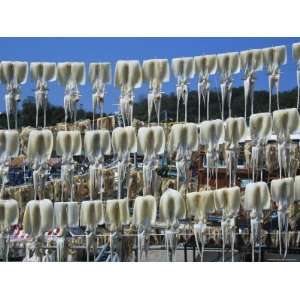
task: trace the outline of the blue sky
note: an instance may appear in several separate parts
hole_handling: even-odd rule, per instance
[[[186,56],[194,56],[204,54],[211,54],[232,51],[240,51],[253,48],[260,48],[284,44],[288,46],[288,61],[286,65],[282,67],[282,72],[280,90],[288,90],[296,86],[296,66],[292,58],[291,49],[291,44],[295,42],[299,42],[300,38],[0,38],[0,60],[24,60],[29,62],[36,61],[52,61],[56,62],[71,61],[84,61],[88,67],[88,62],[99,61],[107,61],[111,62],[114,71],[115,62],[120,59],[138,59],[142,62],[143,59],[158,58],[167,58],[170,60],[175,57]],[[112,103],[118,103],[119,90],[112,85],[108,86],[104,111],[108,113],[116,110]],[[50,90],[49,95],[50,102],[56,105],[63,105],[63,89],[56,81],[49,85]],[[81,102],[86,110],[91,110],[91,84],[87,81],[86,85],[81,87],[82,96]],[[257,74],[257,90],[268,89],[267,77],[264,71]],[[22,89],[22,99],[29,95],[33,95],[34,84],[29,79]],[[163,90],[168,93],[175,90],[176,79],[172,78],[169,83],[164,84]],[[147,86],[145,83],[141,88],[136,90],[136,98],[147,94]],[[4,86],[0,85],[0,110],[4,111]],[[236,74],[234,85],[238,86],[242,85],[241,78],[243,74]],[[218,83],[218,76],[212,76],[212,86],[215,87]],[[191,88],[196,89],[196,84],[197,80],[195,77],[191,82]]]

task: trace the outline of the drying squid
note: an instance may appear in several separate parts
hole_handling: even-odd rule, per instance
[[[288,210],[290,206],[294,201],[295,197],[294,184],[294,179],[290,177],[291,178],[276,179],[271,181],[271,193],[272,199],[277,205],[278,224],[279,240],[279,252],[282,256],[282,241],[281,239],[282,233],[283,230],[285,234],[285,251],[282,258],[286,258],[287,253],[288,249],[288,234],[289,214]]]
[[[215,206],[217,210],[222,210],[222,216],[221,227],[222,231],[223,253],[223,261],[225,261],[225,246],[229,235],[231,242],[232,261],[234,261],[234,254],[235,232],[235,218],[237,217],[240,207],[240,188],[236,186],[235,187],[218,189],[219,190],[215,190]]]
[[[119,199],[115,200],[108,200],[106,201],[105,224],[107,225],[110,232],[110,247],[111,253],[110,255],[112,260],[114,249],[121,257],[121,245],[117,242],[121,234],[123,226],[129,224],[130,220],[129,207],[127,199]]]
[[[111,64],[107,62],[102,62],[96,63],[94,62],[89,64],[89,77],[90,81],[92,84],[93,93],[92,97],[93,113],[93,128],[95,128],[95,115],[97,107],[99,107],[101,117],[103,116],[104,100],[105,95],[106,91],[106,85],[111,83]]]
[[[44,114],[43,127],[46,128],[46,114],[48,99],[48,81],[52,81],[56,80],[56,63],[44,62],[33,62],[30,64],[30,68],[32,80],[36,81],[35,99],[36,101],[36,129],[38,126],[39,109],[42,109]]]
[[[297,67],[297,84],[298,88],[297,101],[297,110],[299,110],[300,100],[300,43],[294,43],[292,46],[292,51],[294,60],[296,61]]]
[[[196,222],[193,227],[197,248],[200,256],[202,262],[204,258],[204,251],[206,240],[205,234],[207,227],[206,222],[207,224],[207,217],[209,213],[213,212],[215,208],[214,199],[214,191],[202,191],[200,192],[193,192],[187,194],[186,199],[188,215],[194,217]],[[200,249],[199,241],[202,244]]]
[[[122,116],[123,126],[132,125],[133,117],[134,91],[134,89],[139,88],[142,84],[142,69],[139,61],[135,60],[130,60],[126,61],[122,60],[118,60],[116,64],[115,71],[115,76],[114,81],[115,85],[120,89],[120,111]]]
[[[259,248],[259,262],[261,259],[261,224],[263,217],[263,211],[271,209],[271,198],[269,190],[266,182],[260,181],[261,182],[250,183],[246,185],[245,193],[244,208],[245,211],[250,211],[251,225],[251,232],[252,254],[252,261],[256,260],[255,259],[254,252],[256,244],[258,244]]]
[[[279,174],[281,179],[282,175],[282,170],[284,170],[285,176],[291,177],[291,150],[292,142],[290,136],[292,134],[299,128],[299,114],[297,108],[286,109],[278,110],[273,112],[273,130],[277,137],[278,152]]]
[[[300,175],[296,176],[295,175],[294,181],[295,179],[294,185],[295,201],[300,201]]]
[[[217,56],[215,55],[201,55],[203,56],[198,56],[194,57],[195,68],[195,72],[199,79],[198,80],[198,123],[200,123],[201,119],[201,98],[203,102],[203,103],[206,107],[206,112],[207,120],[209,120],[209,112],[210,90],[210,85],[209,76],[215,74],[217,70]]]
[[[86,245],[87,261],[89,261],[90,254],[90,250],[93,249],[94,257],[95,259],[95,254],[97,246],[96,241],[96,230],[98,225],[102,225],[105,223],[104,208],[102,200],[90,200],[88,201],[83,201],[81,205],[80,216],[80,225],[86,227],[85,231],[86,233]]]
[[[143,167],[143,173],[144,189],[143,191],[144,195],[154,194],[155,187],[157,186],[157,175],[156,170],[159,165],[159,155],[163,154],[165,150],[165,136],[163,128],[160,126],[155,126],[151,127],[141,127],[138,131],[138,153],[144,154]]]
[[[48,160],[50,159],[53,147],[53,135],[51,131],[47,129],[41,130],[34,130],[30,131],[28,142],[27,153],[27,158],[33,169],[33,176],[34,196],[34,200],[36,200],[39,193],[39,199],[43,199],[45,188],[45,183],[47,178],[48,172]]]
[[[173,125],[170,132],[168,145],[169,149],[169,154],[171,155],[176,152],[176,159],[177,181],[177,190],[181,189],[180,188],[180,179],[182,179],[184,184],[186,187],[189,179],[189,175],[188,173],[190,165],[191,157],[192,153],[198,150],[199,142],[197,125],[193,123],[187,123],[185,124],[177,124]]]
[[[137,153],[137,140],[135,130],[132,126],[127,126],[125,127],[119,127],[114,129],[112,133],[112,145],[113,151],[116,157],[117,157],[118,165],[118,199],[121,199],[122,193],[122,185],[125,178],[126,171],[128,168],[128,163],[130,159],[130,153]]]
[[[93,200],[93,195],[100,193],[100,200],[102,200],[103,194],[103,177],[104,159],[104,155],[111,155],[111,140],[109,131],[104,129],[99,130],[94,130],[86,131],[84,141],[85,156],[87,157],[90,163],[89,169],[90,179],[90,200]]]
[[[263,180],[263,168],[265,164],[264,162],[266,159],[266,147],[268,139],[272,133],[272,115],[269,113],[257,113],[259,114],[254,114],[250,116],[250,131],[252,146],[252,180],[255,181],[255,175],[258,170],[261,173],[260,180]]]
[[[247,117],[247,107],[248,99],[250,100],[251,104],[251,114],[255,113],[254,112],[254,105],[253,107],[254,99],[254,94],[256,78],[256,73],[257,71],[261,71],[263,68],[263,59],[262,50],[258,49],[250,49],[252,50],[247,50],[240,52],[240,56],[241,68],[244,72],[244,79],[243,77],[244,85],[245,108],[244,110],[245,116],[245,120]]]
[[[166,226],[165,233],[165,240],[167,253],[170,261],[172,261],[172,258],[176,259],[176,248],[177,246],[176,235],[179,225],[179,220],[185,218],[186,214],[186,205],[181,193],[173,189],[169,188],[162,194],[160,200],[159,209],[161,222]]]
[[[156,201],[155,197],[150,195],[141,196],[136,198],[134,204],[132,224],[137,226],[138,231],[137,235],[138,245],[138,259],[141,260],[142,258],[143,250],[145,253],[145,257],[147,260],[148,253],[149,243],[151,228],[156,222],[156,218],[157,210]]]
[[[285,64],[286,64],[287,60],[287,51],[286,46],[277,46],[275,47],[265,48],[262,50],[263,54],[263,62],[266,69],[268,75],[269,87],[269,112],[271,112],[272,102],[272,93],[275,86],[276,92],[277,110],[281,109],[280,108],[279,101],[279,89],[280,71],[280,67]]]
[[[59,131],[56,138],[56,154],[62,157],[61,174],[62,190],[61,201],[63,201],[66,197],[67,201],[69,198],[72,202],[74,199],[74,184],[73,180],[74,174],[74,166],[75,162],[72,156],[77,156],[81,154],[82,147],[81,136],[80,131],[75,130],[73,131]],[[64,186],[68,187],[67,188],[67,195],[64,197]]]
[[[0,251],[4,260],[7,261],[8,260],[9,246],[9,231],[12,225],[16,225],[18,222],[19,213],[19,209],[17,201],[13,199],[3,200],[4,192],[5,185],[8,181],[9,162],[12,157],[16,157],[19,152],[19,135],[17,130],[0,130],[0,174],[1,180],[0,205]]]
[[[9,247],[10,239],[9,232],[11,228],[13,225],[17,225],[19,220],[19,207],[17,201],[13,199],[5,199],[7,200],[0,199],[0,256],[2,257],[3,261],[8,261]]]
[[[148,105],[148,124],[150,123],[151,115],[153,107],[154,106],[156,112],[157,120],[157,124],[160,125],[160,109],[161,105],[162,91],[161,92],[163,82],[168,82],[170,75],[169,68],[169,64],[167,59],[151,59],[143,61],[143,80],[149,82]]]
[[[14,116],[15,128],[16,130],[18,126],[17,117],[17,105],[21,99],[21,92],[20,85],[26,83],[28,75],[28,63],[19,61],[2,61],[1,63],[0,76],[1,82],[6,85],[5,102],[8,129],[12,128],[11,127],[10,122],[10,115]]]
[[[64,103],[65,119],[65,128],[67,131],[67,125],[68,117],[70,118],[71,122],[75,123],[77,118],[77,104],[80,100],[80,96],[79,85],[85,85],[85,64],[82,62],[64,62],[57,64],[57,78],[60,83],[65,89]]]
[[[239,154],[239,142],[243,141],[245,137],[246,131],[247,125],[246,127],[246,122],[244,118],[240,117],[241,118],[229,118],[225,121],[224,138],[226,145],[227,167],[229,171],[229,186],[236,186],[236,177],[237,165]]]
[[[56,237],[56,252],[57,262],[66,261],[66,239],[67,229],[71,227],[79,227],[79,219],[80,203],[74,202],[54,202],[54,228],[59,228],[60,232]]]
[[[218,173],[219,151],[219,145],[224,137],[224,130],[223,121],[219,119],[215,120],[205,121],[200,124],[200,144],[205,145],[207,148],[206,154],[207,174],[207,186],[209,186],[209,177],[215,170],[216,182],[216,189],[218,186]]]
[[[182,99],[185,106],[185,116],[184,121],[186,124],[187,120],[187,111],[188,95],[188,91],[189,79],[193,78],[194,76],[194,58],[192,57],[185,57],[183,58],[173,58],[171,67],[174,75],[177,79],[176,91],[177,99],[177,109],[176,122],[180,121],[179,120],[179,104],[181,99]]]
[[[0,199],[3,197],[5,184],[8,182],[8,177],[7,179],[9,168],[8,163],[10,159],[10,158],[18,156],[19,150],[19,135],[17,130],[0,130],[0,173],[1,181],[2,187],[1,185]]]
[[[26,206],[23,218],[23,226],[24,232],[34,239],[32,245],[27,245],[33,248],[33,258],[30,260],[39,260],[39,255],[41,246],[44,238],[44,234],[48,231],[53,228],[53,205],[50,199],[45,199],[41,200],[32,200],[27,203]],[[25,256],[25,260],[29,259],[29,253]]]
[[[229,113],[229,117],[231,117],[231,103],[232,93],[233,79],[233,75],[240,72],[240,57],[238,52],[232,52],[230,53],[218,54],[217,57],[218,72],[220,76],[221,95],[222,101],[222,113],[221,111],[222,120],[224,120],[224,115],[225,101],[229,102],[228,103]]]

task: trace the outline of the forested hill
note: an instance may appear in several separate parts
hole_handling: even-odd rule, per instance
[[[36,112],[35,105],[35,98],[31,96],[25,99],[19,107],[18,118],[19,126],[35,126],[35,116]],[[170,122],[176,120],[176,109],[177,101],[175,93],[168,94],[170,95],[163,94],[161,109],[161,121],[165,120],[165,115]],[[232,116],[244,116],[244,91],[242,87],[238,88],[234,88],[232,98]],[[61,106],[55,106],[51,104],[48,104],[47,111],[47,125],[53,125],[64,121],[64,108]],[[188,102],[188,122],[198,122],[198,98],[197,91],[190,91]],[[210,119],[221,118],[221,95],[214,90],[210,94]],[[268,91],[255,91],[254,112],[268,112]],[[296,88],[292,90],[280,93],[280,108],[296,107],[297,99],[297,90]],[[134,118],[144,121],[147,121],[147,100],[146,97],[136,101],[134,105]],[[77,116],[77,120],[88,118],[92,119],[92,113],[79,108]],[[6,116],[4,112],[0,116],[0,128],[7,128]],[[184,120],[184,106],[181,100],[180,105],[180,120]],[[273,95],[272,110],[276,110],[276,97]],[[206,116],[206,110],[202,104],[202,121]],[[225,103],[225,117],[227,117],[228,111],[227,103]],[[152,119],[155,123],[156,120],[155,113],[153,108]],[[248,117],[250,112],[250,103],[248,103]],[[40,113],[40,124],[42,124],[42,113]]]
[[[168,120],[176,120],[176,113],[177,99],[175,93],[168,95],[163,95],[161,107],[161,120],[163,121],[165,117],[164,111],[167,111],[167,116]],[[232,96],[232,117],[244,116],[244,91],[243,86],[239,88],[234,88]],[[269,109],[269,95],[268,91],[256,91],[254,98],[254,113],[263,112],[267,112]],[[192,91],[189,93],[188,106],[188,121],[193,122],[198,122],[198,95],[197,91]],[[211,91],[210,96],[210,119],[221,118],[221,95],[215,91]],[[296,88],[292,90],[280,93],[280,108],[296,107],[297,101],[297,90]],[[138,119],[146,121],[147,119],[147,99],[141,99],[135,103],[134,110],[134,117]],[[184,103],[181,101],[179,109],[180,114],[179,116],[180,120],[184,120]],[[275,94],[272,99],[272,111],[277,109]],[[202,119],[206,118],[206,109],[201,103]],[[226,102],[225,105],[225,118],[228,114],[228,107]],[[250,111],[250,102],[248,102],[247,114],[249,117]],[[155,122],[156,118],[153,110],[152,119]]]
[[[18,126],[21,127],[30,126],[35,127],[36,113],[36,108],[35,99],[32,95],[23,100],[20,106],[19,104],[18,111]],[[48,126],[53,126],[60,122],[64,122],[64,115],[65,115],[63,106],[55,106],[48,102],[47,111],[47,115],[46,117]],[[79,105],[78,107],[77,116],[77,120],[89,118],[92,120],[92,112],[88,112],[82,109]],[[0,116],[0,128],[7,128],[7,121],[5,111]],[[44,112],[40,111],[39,118],[39,125],[42,126],[43,122],[43,113]]]

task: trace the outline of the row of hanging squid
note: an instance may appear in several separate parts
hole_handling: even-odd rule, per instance
[[[134,201],[133,214],[130,216],[128,199],[116,199],[104,201],[100,200],[89,200],[80,202],[58,202],[52,203],[50,199],[32,200],[27,203],[22,222],[24,232],[32,238],[33,242],[37,244],[45,239],[50,230],[59,228],[59,234],[55,236],[57,248],[57,261],[64,260],[63,256],[67,233],[70,228],[81,226],[86,227],[86,249],[88,259],[90,249],[95,247],[97,226],[106,225],[110,242],[111,252],[114,248],[114,239],[122,234],[124,226],[133,226],[136,230],[138,245],[138,256],[140,260],[144,251],[147,259],[150,234],[155,229],[159,228],[165,235],[166,249],[172,253],[172,257],[176,257],[175,253],[177,244],[176,235],[190,230],[194,232],[196,243],[202,262],[207,233],[207,220],[209,215],[218,211],[222,212],[221,224],[223,247],[223,262],[225,258],[225,245],[231,241],[232,261],[234,260],[234,246],[236,234],[236,219],[242,206],[244,210],[250,212],[252,253],[252,260],[254,261],[254,247],[259,246],[259,261],[261,250],[261,225],[264,212],[271,209],[271,198],[278,206],[279,251],[282,256],[282,230],[284,234],[284,258],[287,254],[289,237],[288,232],[288,208],[296,200],[300,201],[300,175],[294,178],[272,179],[270,192],[266,183],[261,181],[248,184],[246,187],[243,204],[239,187],[224,188],[213,190],[187,193],[185,196],[173,189],[169,188],[164,191],[159,200],[159,206],[156,198],[152,195],[138,196]],[[11,200],[0,200],[0,212],[1,238],[3,239],[11,226],[19,224],[19,209],[17,201]],[[7,261],[9,250],[9,246],[5,252]],[[26,256],[25,261],[31,258]],[[186,226],[186,220],[190,221]]]
[[[279,109],[279,88],[280,66],[286,63],[287,50],[284,46],[230,53],[173,59],[171,65],[174,76],[178,79],[176,88],[177,98],[177,123],[172,126],[169,133],[160,123],[160,108],[163,82],[169,81],[169,64],[167,59],[145,60],[141,66],[139,61],[117,61],[115,69],[115,84],[120,90],[120,110],[123,120],[123,127],[117,127],[111,132],[105,129],[85,131],[84,136],[78,130],[68,130],[67,121],[76,122],[77,102],[80,98],[79,86],[85,83],[85,64],[81,62],[49,63],[30,63],[31,77],[36,83],[36,127],[38,127],[39,108],[44,109],[44,127],[30,130],[26,159],[33,171],[34,200],[28,201],[23,218],[19,217],[19,204],[13,199],[5,199],[5,186],[8,182],[9,161],[19,155],[19,133],[17,129],[17,103],[20,99],[20,86],[27,81],[28,67],[27,62],[12,62],[2,61],[0,67],[0,79],[8,88],[5,96],[8,130],[0,130],[0,176],[2,185],[0,199],[0,245],[9,245],[10,230],[13,225],[22,223],[23,229],[33,240],[34,256],[38,252],[40,243],[45,237],[45,233],[54,227],[62,229],[57,239],[57,260],[62,261],[69,228],[79,226],[85,227],[87,253],[94,248],[98,225],[105,224],[109,230],[110,250],[116,249],[116,241],[122,234],[122,226],[130,224],[136,226],[138,250],[140,260],[144,251],[147,257],[150,233],[157,226],[164,232],[167,252],[174,258],[177,242],[176,236],[182,228],[182,220],[188,220],[194,234],[201,260],[203,260],[208,215],[217,211],[222,212],[221,223],[224,261],[225,246],[230,240],[233,260],[236,229],[235,219],[238,215],[241,207],[250,213],[252,252],[253,261],[256,245],[260,250],[261,224],[264,212],[271,208],[271,199],[276,202],[278,210],[279,252],[285,258],[287,254],[289,206],[300,197],[297,187],[300,183],[300,177],[293,178],[290,165],[292,137],[299,129],[300,47],[299,43],[293,45],[293,55],[297,62],[298,94],[297,108]],[[56,138],[46,126],[46,108],[48,100],[48,82],[56,79],[65,87],[64,103],[66,129],[58,132]],[[143,194],[134,200],[132,217],[129,212],[128,201],[124,196],[124,183],[130,168],[132,156],[143,155]],[[98,105],[102,112],[106,85],[111,83],[111,63],[90,63],[89,68],[89,78],[93,86],[93,113]],[[189,190],[190,172],[192,154],[199,151],[200,147],[205,148],[207,185],[211,176],[215,176],[215,186],[202,192]],[[62,200],[67,198],[69,202],[58,202],[53,205],[52,201],[44,197],[45,184],[49,174],[49,161],[54,151],[61,159],[61,181],[67,189],[62,189]],[[265,67],[268,71],[270,91],[270,111],[253,114],[253,102],[255,73]],[[74,157],[84,155],[89,162],[89,184],[90,198],[78,203],[74,202],[74,178],[76,163]],[[132,126],[133,116],[134,91],[144,81],[149,82],[148,106],[148,126],[137,129]],[[252,182],[246,185],[244,201],[237,183],[237,166],[241,145],[250,140],[252,147]],[[244,73],[245,103],[245,117],[231,117],[231,93],[234,74],[242,69]],[[220,119],[209,120],[209,76],[217,72],[221,75],[222,114]],[[157,170],[161,165],[161,159],[168,156],[176,165],[176,189],[169,188],[161,194],[157,194],[158,176]],[[275,137],[278,150],[279,178],[272,180],[270,189],[263,179],[263,171],[265,167],[267,142]],[[199,118],[197,123],[187,123],[188,81],[196,74],[198,78]],[[116,199],[103,200],[103,170],[108,167],[106,157],[113,155],[113,166],[117,175],[117,190]],[[225,163],[229,176],[229,188],[218,188],[218,173],[221,145],[225,145],[226,153]],[[182,98],[185,105],[185,119],[183,123],[178,123],[179,102]],[[277,110],[271,112],[272,91],[275,86],[277,95]],[[246,109],[247,99],[251,99],[251,114],[248,126]],[[206,104],[207,120],[201,120],[201,102]],[[157,115],[157,125],[150,124],[153,105]],[[225,121],[224,104],[227,100],[229,107],[229,116]],[[15,130],[10,127],[10,114],[15,114]],[[282,245],[282,232],[285,236],[284,253]],[[4,252],[7,261],[9,250],[7,246]],[[27,255],[25,260],[31,260]]]
[[[251,101],[251,113],[254,114],[254,95],[256,76],[257,72],[265,69],[268,75],[269,89],[269,112],[271,112],[272,96],[274,88],[276,92],[277,109],[279,109],[279,92],[280,70],[281,66],[287,63],[287,46],[276,46],[262,49],[254,49],[238,52],[233,52],[214,55],[213,54],[191,57],[173,58],[171,64],[172,73],[177,79],[176,91],[177,99],[177,123],[179,119],[179,105],[181,98],[185,106],[185,114],[184,121],[187,122],[188,93],[190,81],[194,76],[198,76],[198,124],[201,120],[201,105],[206,105],[206,119],[209,121],[210,75],[219,73],[222,104],[221,119],[224,120],[225,102],[228,102],[229,114],[231,118],[231,102],[234,74],[243,72],[245,103],[245,117],[247,117],[247,102]],[[46,111],[48,99],[48,82],[56,80],[65,88],[64,102],[65,116],[65,122],[69,118],[72,122],[76,121],[77,105],[80,99],[80,93],[79,86],[85,84],[86,78],[85,64],[81,62],[64,62],[60,63],[42,62],[32,62],[29,67],[27,62],[15,61],[2,61],[0,67],[1,82],[6,86],[5,99],[8,127],[11,128],[9,115],[14,115],[15,123],[17,129],[17,104],[21,98],[21,85],[26,83],[30,68],[31,79],[36,82],[35,96],[36,102],[36,128],[38,124],[39,109],[42,109],[44,114],[44,128],[46,125]],[[116,62],[114,77],[114,85],[120,89],[120,110],[124,125],[131,125],[133,116],[134,90],[142,85],[143,81],[149,83],[148,104],[148,122],[150,122],[153,107],[155,108],[158,125],[160,121],[160,110],[162,95],[162,85],[170,79],[169,63],[167,59],[150,59],[143,61],[142,66],[138,60],[120,60]],[[93,93],[92,98],[93,116],[99,107],[102,116],[107,84],[111,84],[112,78],[111,62],[94,62],[89,64],[88,76],[92,86]],[[293,56],[297,64],[297,79],[298,89],[297,108],[299,108],[300,90],[300,43],[294,43],[292,47]]]
[[[240,206],[240,188],[236,186],[236,174],[240,143],[250,139],[252,144],[253,183],[246,185],[244,209],[251,211],[251,228],[253,247],[260,233],[260,225],[262,218],[262,209],[270,209],[270,198],[267,184],[262,181],[255,182],[257,175],[264,167],[266,145],[272,134],[276,135],[278,150],[278,160],[280,168],[280,178],[271,182],[272,199],[278,204],[278,225],[280,233],[284,228],[287,242],[288,218],[288,208],[295,198],[294,180],[291,176],[288,163],[291,140],[291,135],[299,129],[299,114],[296,108],[276,110],[272,113],[260,113],[251,115],[249,129],[244,118],[228,118],[224,123],[221,119],[204,121],[199,124],[189,123],[173,125],[167,137],[162,126],[141,127],[137,133],[133,126],[117,127],[111,133],[106,129],[85,131],[83,143],[81,133],[75,130],[59,131],[55,142],[51,131],[47,129],[32,130],[29,135],[27,158],[33,170],[34,199],[28,203],[23,222],[25,231],[29,234],[35,232],[33,228],[40,228],[37,232],[41,233],[49,230],[48,224],[52,223],[52,217],[43,225],[42,217],[53,206],[50,200],[37,200],[42,199],[48,172],[48,163],[55,143],[56,156],[62,156],[61,173],[62,182],[67,186],[67,198],[72,204],[74,196],[74,156],[82,155],[82,150],[89,161],[90,193],[90,200],[82,203],[96,221],[100,212],[94,211],[98,206],[106,205],[102,198],[103,172],[105,165],[105,156],[114,154],[118,180],[117,199],[126,201],[122,196],[123,182],[129,170],[130,154],[138,153],[143,156],[143,197],[136,198],[135,203],[142,210],[134,217],[139,220],[141,228],[138,236],[140,248],[145,245],[151,225],[156,218],[156,210],[152,211],[151,207],[156,207],[156,202],[160,197],[160,203],[168,203],[160,206],[159,215],[166,223],[165,237],[168,249],[175,251],[176,231],[179,220],[186,217],[186,206],[190,215],[201,223],[194,223],[194,232],[202,260],[204,251],[200,249],[199,240],[203,248],[206,243],[203,239],[208,213],[218,209],[223,211],[222,226],[224,249],[230,227],[232,245],[234,245],[235,226],[234,219],[238,214]],[[198,151],[200,144],[206,148],[207,183],[213,171],[216,175],[216,183],[215,190],[182,194],[181,187],[188,187],[189,178],[189,169],[192,153]],[[160,165],[159,158],[167,154],[171,155],[176,153],[175,162],[177,173],[177,190],[169,189],[160,196],[154,194],[157,176],[156,169]],[[1,193],[3,197],[8,171],[8,163],[10,158],[18,156],[19,149],[19,139],[17,130],[0,130],[0,152],[2,186]],[[227,165],[229,176],[229,188],[219,189],[217,177],[220,145],[226,143]],[[2,200],[1,219],[4,223],[4,231],[17,220],[16,200]],[[45,212],[40,211],[42,203],[45,203]],[[99,199],[93,199],[94,194],[99,195]],[[95,234],[96,222],[92,232]],[[286,177],[282,179],[282,170]],[[280,252],[282,252],[280,235]],[[8,218],[13,222],[4,221]],[[88,233],[92,230],[87,226]],[[138,204],[140,200],[146,203]],[[91,209],[88,203],[93,203]]]

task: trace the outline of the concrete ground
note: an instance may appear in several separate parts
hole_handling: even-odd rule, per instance
[[[288,254],[286,259],[282,259],[278,253],[266,253],[262,256],[263,262],[300,262],[300,254]],[[168,255],[166,249],[159,249],[155,250],[150,250],[146,261],[144,253],[141,262],[168,262]],[[222,262],[222,252],[218,249],[210,249],[204,253],[204,262]],[[251,262],[251,253],[243,254],[236,253],[234,257],[235,262],[247,261]],[[176,251],[176,260],[173,259],[173,261],[180,262],[185,262],[184,253],[183,247]],[[193,250],[188,248],[187,253],[187,262],[193,262]],[[231,252],[226,250],[225,255],[225,262],[231,262]],[[200,261],[200,257],[196,250],[195,257],[195,261],[198,262]],[[133,255],[132,261],[135,260]],[[256,261],[258,258],[256,254]]]

